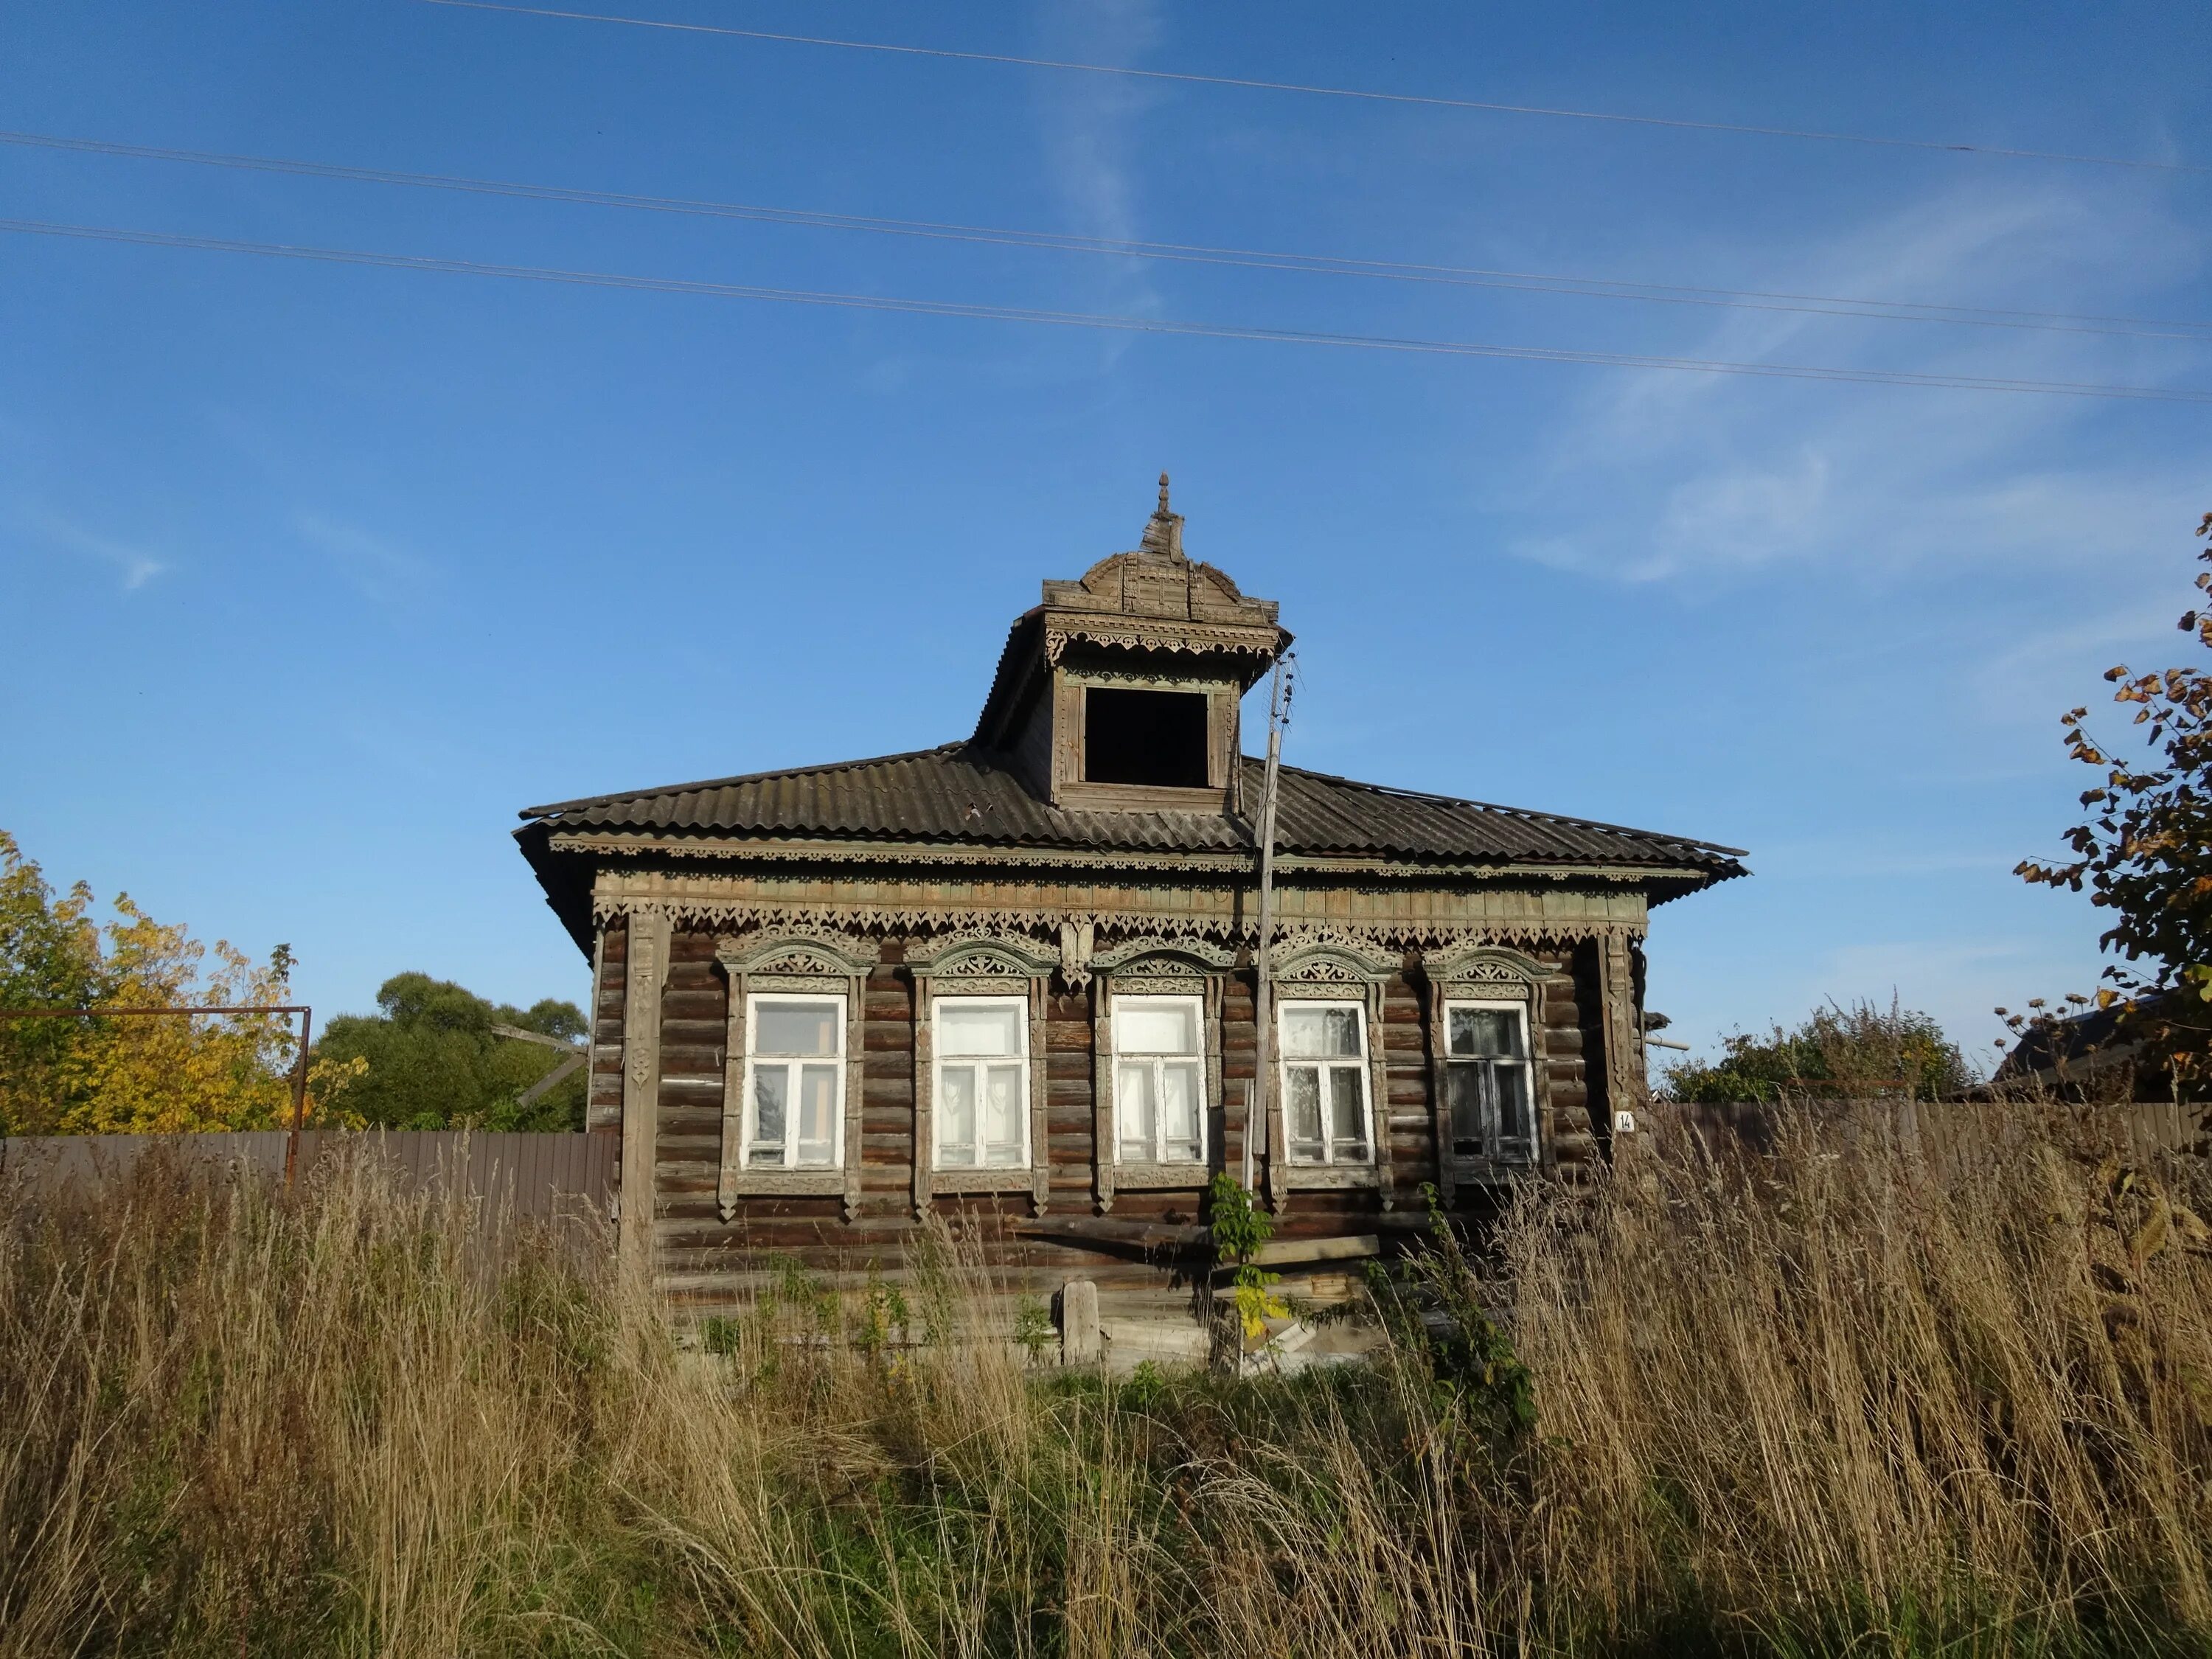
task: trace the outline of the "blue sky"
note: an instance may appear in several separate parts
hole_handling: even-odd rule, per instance
[[[2083,781],[2062,757],[2054,716],[2102,696],[2104,667],[2175,657],[2212,443],[2202,405],[1768,380],[1060,329],[0,234],[0,604],[7,614],[0,819],[46,867],[258,951],[288,940],[319,1010],[360,1009],[389,973],[419,967],[506,1000],[580,994],[586,977],[507,839],[518,806],[586,793],[926,746],[969,730],[1007,622],[1055,577],[1133,543],[1164,466],[1194,552],[1282,605],[1305,675],[1289,759],[1367,779],[1677,831],[1751,848],[1754,876],[1657,914],[1651,999],[1693,1040],[1893,989],[1985,1048],[1995,1004],[2087,985],[2097,969],[2095,914],[2012,878],[2017,859],[2056,851]],[[814,47],[388,1],[187,8],[30,0],[0,10],[0,126],[21,132],[850,214],[1733,289],[2180,320],[2212,319],[2212,176],[1386,104]],[[1283,81],[2208,165],[2201,108],[2212,15],[2196,6],[1860,8],[1078,3],[949,7],[623,0],[630,15]],[[485,262],[1352,334],[2158,387],[2212,388],[2203,342],[1674,305],[1127,259],[299,178],[0,144],[0,217]]]

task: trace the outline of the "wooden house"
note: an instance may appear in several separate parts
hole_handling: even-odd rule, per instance
[[[1164,480],[1139,546],[1042,588],[1042,602],[1014,620],[971,736],[923,751],[620,793],[531,808],[517,836],[555,911],[593,966],[590,1132],[619,1135],[622,1248],[678,1301],[708,1308],[757,1283],[766,1257],[796,1258],[832,1279],[896,1268],[922,1215],[962,1218],[1012,1281],[1041,1291],[1089,1279],[1111,1316],[1185,1297],[1173,1245],[1194,1239],[1210,1175],[1249,1169],[1276,1221],[1279,1255],[1327,1262],[1420,1219],[1429,1183],[1448,1209],[1480,1209],[1505,1181],[1606,1158],[1616,1116],[1644,1098],[1643,948],[1650,908],[1743,872],[1734,850],[1682,838],[1280,768],[1274,840],[1271,975],[1276,1023],[1267,1078],[1255,1086],[1259,812],[1265,765],[1242,752],[1240,702],[1290,644],[1276,608],[1186,553]],[[1475,684],[1443,714],[1481,712]]]

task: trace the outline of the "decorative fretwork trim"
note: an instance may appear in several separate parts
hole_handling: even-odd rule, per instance
[[[1070,643],[1077,641],[1111,647],[1205,654],[1212,653],[1252,653],[1271,658],[1280,649],[1281,632],[1275,627],[1254,628],[1167,622],[1152,628],[1120,619],[1092,623],[1056,618],[1048,624],[1045,637],[1045,659],[1057,665]]]
[[[1000,932],[962,930],[908,947],[906,963],[915,975],[1026,977],[1049,974],[1059,963],[1059,955],[1038,939]]]
[[[774,864],[812,863],[986,866],[1014,869],[1145,871],[1176,873],[1208,872],[1249,884],[1257,860],[1254,852],[1237,849],[1171,851],[1152,848],[1060,848],[887,841],[708,839],[643,832],[566,831],[550,836],[549,846],[555,852],[610,854],[661,853],[677,858]],[[1394,882],[1559,883],[1582,879],[1622,885],[1710,879],[1711,872],[1691,866],[1557,864],[1444,860],[1424,861],[1277,852],[1278,879],[1290,873],[1385,878]]]
[[[1092,952],[1089,963],[1094,971],[1110,972],[1146,957],[1158,957],[1194,973],[1227,969],[1236,963],[1236,951],[1197,936],[1175,936],[1155,933],[1135,935]],[[1145,971],[1162,971],[1147,963]]]
[[[1235,946],[1255,939],[1248,893],[1231,890],[1031,880],[822,881],[795,876],[677,874],[660,871],[603,871],[595,881],[594,915],[602,921],[625,915],[664,915],[690,924],[818,932],[842,937],[876,931],[928,934],[963,929],[992,932],[1015,929],[1047,935],[1069,927],[1091,929],[1095,952],[1098,936],[1152,934],[1184,944],[1202,939]],[[1286,950],[1307,933],[1351,941],[1378,951],[1481,943],[1540,949],[1608,936],[1641,939],[1648,927],[1648,908],[1641,892],[1494,889],[1399,892],[1340,891],[1285,886],[1277,892]]]

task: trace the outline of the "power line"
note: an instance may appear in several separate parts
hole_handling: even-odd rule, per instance
[[[1517,105],[1447,97],[1148,69],[792,33],[499,3],[495,0],[423,0],[424,3],[561,20],[599,22],[742,39],[1162,81],[1510,114],[1753,136],[1770,137],[2141,169],[2192,173],[2212,172],[2212,167],[2190,163],[2045,151],[1991,145],[1621,113],[1553,106]]]
[[[653,196],[453,175],[428,174],[301,160],[198,151],[0,130],[0,143],[234,169],[657,212],[1091,254],[1342,276],[1793,313],[2180,340],[2212,339],[2212,323],[1972,307],[1815,295],[1685,286],[1612,278],[1434,264],[1212,246],[1092,237],[1075,234],[851,215],[823,210]]]
[[[39,221],[0,219],[0,232],[237,253],[365,266],[713,297],[1127,332],[1446,356],[1934,388],[2199,404],[2212,403],[2212,391],[1976,376],[1858,368],[1703,360],[1592,350],[1373,336],[1007,307],[981,303],[804,290],[282,244]]]

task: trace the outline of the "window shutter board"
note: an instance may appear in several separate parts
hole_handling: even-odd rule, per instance
[[[1092,980],[1094,1051],[1094,1127],[1093,1161],[1097,1211],[1103,1217],[1109,1212],[1115,1198],[1115,1165],[1118,1149],[1114,1140],[1115,1105],[1113,1097],[1113,1048],[1110,986],[1113,975],[1109,969],[1097,972]]]
[[[744,1096],[748,1048],[746,1028],[746,975],[740,969],[729,973],[721,1138],[717,1198],[718,1212],[725,1224],[734,1219],[738,1207],[742,1152]]]
[[[1048,992],[1048,975],[1042,973],[1031,976],[1028,1000],[1029,1036],[1026,1064],[1029,1089],[1030,1193],[1034,1215],[1043,1217],[1048,1206],[1051,1164],[1048,1087],[1049,1065],[1047,998]]]

